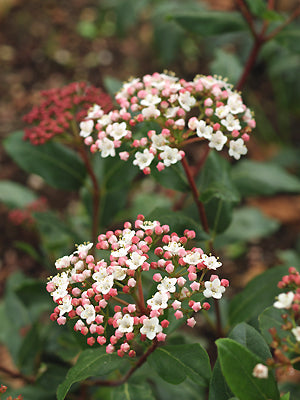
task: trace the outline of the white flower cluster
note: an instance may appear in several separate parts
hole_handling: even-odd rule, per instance
[[[184,152],[180,150],[186,140],[191,136],[198,136],[199,140],[204,139],[208,140],[211,148],[221,151],[226,143],[229,147],[229,155],[237,159],[248,152],[245,143],[249,140],[251,131],[255,126],[255,121],[250,110],[244,105],[241,95],[233,90],[231,85],[221,79],[210,76],[198,76],[192,81],[180,80],[171,74],[163,74],[155,73],[151,75],[147,75],[141,79],[133,79],[124,84],[122,88],[115,97],[120,106],[120,110],[114,110],[105,115],[98,105],[91,108],[85,120],[80,123],[80,134],[93,152],[100,151],[102,157],[116,156],[116,149],[124,145],[124,150],[119,152],[120,159],[128,160],[131,151],[135,153],[133,164],[148,173],[153,160],[157,157],[157,168],[161,170],[181,160],[184,156]],[[148,120],[155,120],[160,128],[146,132],[143,137],[136,137],[135,131],[139,123]],[[195,116],[189,117],[192,111]]]

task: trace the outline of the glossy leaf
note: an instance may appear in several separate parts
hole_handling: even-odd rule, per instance
[[[232,169],[232,178],[234,183],[242,195],[245,196],[270,195],[281,192],[288,192],[295,193],[300,192],[300,179],[293,175],[287,172],[281,166],[268,162],[261,162],[249,160],[243,160]]]
[[[242,345],[262,359],[264,361],[272,356],[269,347],[264,339],[256,329],[249,325],[244,322],[237,325],[230,333],[229,338],[234,340]]]
[[[165,188],[172,189],[177,191],[186,192],[190,190],[183,168],[180,162],[172,165],[159,172],[156,168],[152,168],[151,176],[160,184]]]
[[[212,372],[212,376],[210,381],[209,392],[209,400],[227,400],[233,396],[233,394],[227,384],[222,372],[220,364],[219,357],[216,362]]]
[[[261,359],[240,344],[230,339],[218,339],[216,343],[218,348],[218,352],[222,371],[230,388],[235,396],[244,400],[266,400],[270,399],[275,400],[279,400],[279,394],[275,379],[271,373],[267,379],[261,379],[255,378],[252,374],[254,368],[257,363],[261,362]]]
[[[229,12],[207,11],[202,11],[198,13],[186,13],[174,14],[170,17],[174,20],[182,27],[189,32],[197,35],[204,36],[208,36],[222,34],[226,33],[239,31],[248,29],[240,13],[236,12]]]
[[[259,315],[259,323],[260,329],[266,341],[270,344],[272,341],[272,337],[270,333],[269,334],[269,329],[273,327],[276,328],[277,333],[280,338],[286,337],[287,336],[287,332],[282,330],[283,318],[282,320],[281,316],[283,313],[283,311],[274,307],[275,306],[270,306],[272,307],[269,307],[265,310]]]
[[[69,370],[65,379],[63,383],[58,386],[57,393],[57,400],[63,400],[68,392],[71,386],[76,382],[80,382],[90,377],[95,376],[101,376],[107,374],[116,369],[121,365],[122,360],[118,357],[116,353],[112,354],[107,354],[103,348],[98,349],[92,349],[83,351],[80,355],[75,365]]]
[[[148,359],[151,367],[154,368],[161,378],[172,384],[178,384],[184,381],[188,377],[194,382],[200,385],[207,385],[209,379],[211,374],[209,359],[207,354],[200,344],[187,344],[183,345],[165,346],[157,349]]]
[[[6,206],[14,208],[22,208],[34,201],[38,198],[35,193],[26,187],[20,184],[14,182],[8,181],[0,181],[0,202],[3,202]]]
[[[242,322],[248,321],[252,318],[258,316],[261,312],[261,310],[273,304],[275,296],[280,292],[276,284],[281,280],[282,276],[288,273],[288,266],[279,266],[271,269],[256,277],[250,282],[246,286],[241,293],[238,294],[231,300],[229,308],[229,320],[232,325]]]
[[[42,145],[34,146],[28,141],[23,141],[23,132],[15,132],[8,137],[4,142],[5,149],[15,162],[24,170],[29,173],[36,174],[42,177],[49,185],[59,189],[68,190],[77,190],[83,185],[86,174],[86,171],[82,161],[74,151],[56,142],[52,141]]]
[[[125,400],[123,399],[130,400],[155,400],[155,398],[152,393],[149,385],[144,383],[142,384],[144,385],[137,385],[125,383],[125,384],[121,386],[116,388],[113,392],[112,396],[112,400]]]

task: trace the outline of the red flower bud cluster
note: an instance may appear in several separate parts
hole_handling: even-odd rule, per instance
[[[33,213],[36,212],[43,212],[47,210],[47,202],[46,198],[42,197],[41,197],[36,200],[30,203],[23,209],[14,209],[9,212],[8,215],[9,220],[15,225],[23,225],[21,224],[33,225],[34,223],[34,218]]]
[[[24,140],[29,140],[34,145],[39,145],[44,143],[56,136],[62,135],[70,130],[72,121],[79,121],[86,117],[88,110],[93,104],[98,103],[107,113],[112,107],[112,102],[110,96],[106,94],[100,89],[93,86],[89,86],[84,82],[75,82],[61,88],[56,88],[41,92],[43,100],[39,105],[34,107],[28,114],[23,117],[24,121],[29,124],[33,124],[34,126],[25,128]]]

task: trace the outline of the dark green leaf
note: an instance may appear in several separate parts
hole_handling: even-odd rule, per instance
[[[8,181],[0,181],[0,202],[2,202],[9,207],[16,208],[22,208],[26,206],[38,198],[35,193],[29,189],[22,185],[14,182]]]
[[[214,235],[218,233],[219,234],[225,231],[231,223],[232,219],[233,203],[225,200],[216,198],[213,198],[204,204],[206,215],[208,222],[208,224]]]
[[[17,364],[21,372],[26,375],[30,375],[34,373],[37,363],[37,358],[41,350],[42,344],[40,338],[39,330],[37,324],[34,324],[30,330],[27,333],[23,341],[18,354],[18,362]]]
[[[189,186],[182,166],[179,162],[170,166],[159,172],[157,168],[153,168],[151,174],[156,181],[164,187],[178,191],[185,192],[189,191]]]
[[[73,150],[65,147],[59,143],[52,141],[42,145],[34,146],[28,141],[23,141],[23,132],[15,132],[8,137],[4,142],[4,146],[6,151],[21,168],[27,172],[39,175],[51,186],[61,189],[68,190],[77,190],[83,185],[86,173],[85,168],[81,160]]]
[[[112,400],[155,400],[155,398],[152,393],[149,385],[145,383],[142,384],[144,385],[137,385],[125,383],[125,384],[117,388],[113,391]]]
[[[76,363],[69,371],[63,383],[59,385],[57,392],[57,400],[63,400],[68,392],[70,388],[74,383],[82,381],[90,377],[96,376],[100,376],[105,375],[119,368],[121,364],[122,360],[118,357],[116,353],[112,354],[107,354],[103,348],[98,349],[92,349],[83,351],[80,355]]]
[[[243,160],[232,169],[232,178],[235,185],[243,196],[271,195],[280,192],[290,192],[295,193],[300,192],[300,180],[296,177],[287,172],[281,166],[268,162],[261,162],[249,160]]]
[[[224,159],[216,152],[211,152],[208,157],[201,171],[198,187],[200,192],[200,201],[207,202],[213,198],[217,198],[223,200],[227,202],[238,202],[240,198],[239,194],[235,186],[232,182],[230,175],[230,166],[229,162]]]
[[[209,400],[228,400],[233,394],[229,388],[222,373],[222,372],[219,359],[219,357],[216,362],[213,370],[209,388]]]
[[[282,310],[278,309],[273,306],[269,307],[265,310],[259,315],[259,323],[260,329],[266,341],[270,344],[272,341],[272,337],[270,333],[269,334],[269,329],[274,327],[276,330],[279,337],[282,338],[287,336],[287,332],[282,330],[283,319],[281,318],[282,312]]]
[[[246,0],[246,2],[251,13],[256,16],[261,17],[261,14],[267,9],[266,2],[262,0]]]
[[[160,377],[170,383],[177,384],[181,383],[188,377],[194,382],[202,386],[207,384],[211,374],[209,359],[207,354],[200,344],[188,344],[184,345],[166,346],[157,349],[148,359],[150,364],[156,371]]]
[[[234,340],[242,345],[262,359],[262,361],[265,361],[272,356],[269,348],[266,342],[256,329],[249,325],[243,322],[237,325],[230,333],[229,338]]]
[[[54,395],[59,384],[63,381],[65,376],[66,376],[68,369],[67,367],[59,364],[43,364],[42,367],[43,373],[38,378],[36,384],[40,387],[46,390]]]
[[[187,13],[173,14],[170,18],[174,20],[181,26],[189,32],[202,36],[209,36],[244,30],[246,30],[247,26],[240,13],[234,12],[203,11],[198,13]]]
[[[232,326],[240,322],[248,321],[261,313],[261,310],[273,304],[275,296],[280,292],[276,284],[281,280],[282,276],[288,273],[288,266],[279,266],[271,269],[256,277],[250,282],[247,285],[243,291],[235,296],[230,303],[229,312],[229,319]]]
[[[118,79],[107,75],[106,77],[105,75],[103,80],[104,86],[108,93],[112,96],[114,96],[122,86],[123,82]]]
[[[219,357],[222,371],[230,388],[234,394],[236,396],[245,400],[266,400],[270,399],[275,400],[279,400],[279,392],[273,375],[271,373],[267,379],[261,379],[255,378],[252,374],[254,366],[262,360],[240,344],[230,339],[218,339],[216,343],[217,343]]]

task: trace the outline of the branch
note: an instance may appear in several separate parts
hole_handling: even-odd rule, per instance
[[[255,38],[257,37],[257,33],[255,30],[254,24],[253,17],[248,8],[248,7],[244,1],[245,0],[235,0],[235,1],[241,12],[245,20],[246,21],[253,36]]]
[[[8,368],[1,366],[0,367],[0,371],[14,379],[21,379],[25,382],[29,384],[33,384],[35,382],[35,378],[33,377],[29,377],[22,374],[22,373],[10,370]]]
[[[299,7],[294,10],[294,11],[286,21],[281,25],[272,31],[269,35],[265,36],[265,41],[271,40],[272,39],[279,33],[288,25],[295,19],[300,15],[300,5]]]

